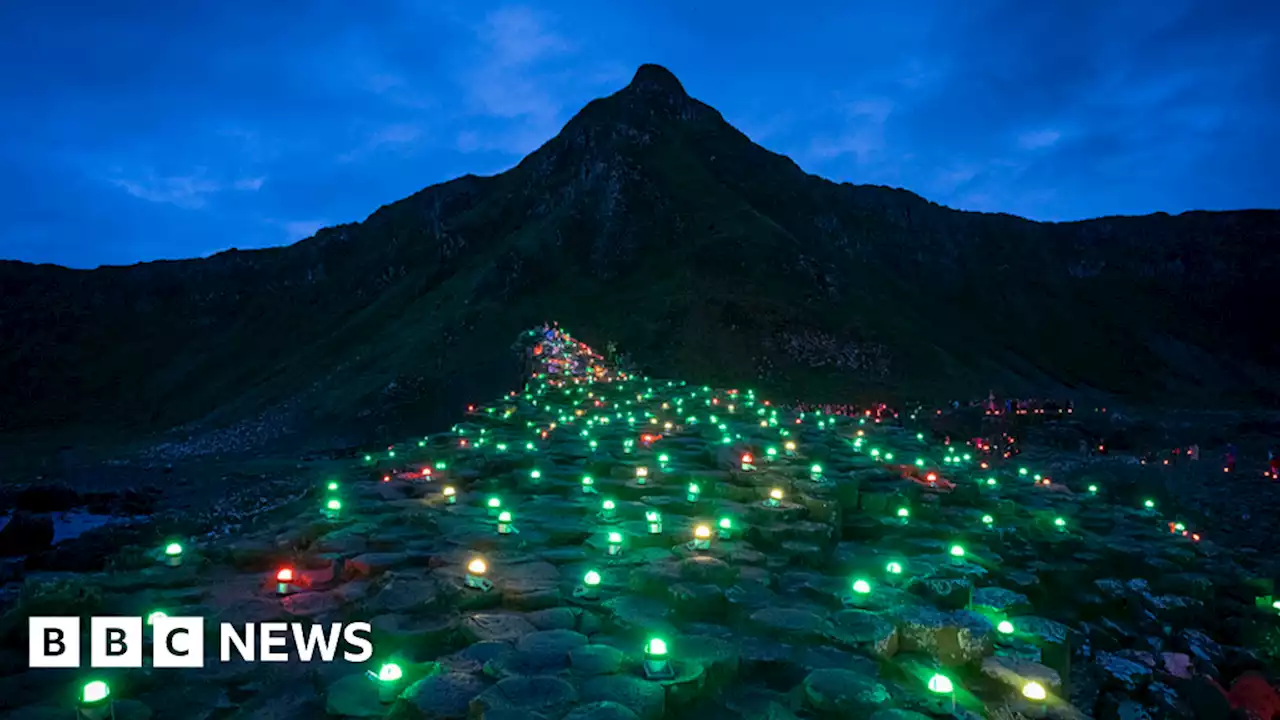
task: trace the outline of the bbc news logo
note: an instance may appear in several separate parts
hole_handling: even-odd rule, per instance
[[[370,623],[311,625],[299,623],[269,623],[236,624],[222,623],[218,626],[219,659],[223,664],[238,659],[249,662],[289,662],[295,658],[301,662],[332,662],[339,657],[348,662],[361,663],[373,657]],[[145,632],[143,617],[91,617],[89,626],[90,668],[142,668],[144,646],[151,642],[150,666],[157,668],[199,668],[205,665],[205,620],[200,617],[164,617],[156,615],[148,618]],[[81,666],[81,617],[30,617],[29,622],[29,667],[34,668],[77,668]]]

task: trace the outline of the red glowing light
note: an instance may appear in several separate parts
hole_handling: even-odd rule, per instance
[[[425,476],[430,476],[432,473],[432,469],[428,467],[429,468],[424,468],[422,471],[422,475]]]
[[[389,475],[382,477],[382,482],[389,482],[390,478],[390,476]]]
[[[719,403],[719,399],[717,398],[713,398],[712,400],[712,404],[714,405],[718,405]]]
[[[290,568],[284,568],[277,571],[276,578],[277,582],[286,583],[291,583],[294,579],[294,571]]]
[[[468,412],[472,412],[476,409],[475,408],[474,404],[470,404],[466,407]]]
[[[749,464],[753,462],[753,456],[749,453],[744,453],[741,458],[741,462],[744,464]]]
[[[468,441],[465,439],[461,439],[459,442],[459,447],[464,448],[468,447]]]
[[[1199,542],[1201,538],[1200,534],[1196,533],[1192,533],[1191,538],[1194,542]]]
[[[938,478],[937,473],[931,472],[926,475],[926,479],[930,482],[936,482]]]

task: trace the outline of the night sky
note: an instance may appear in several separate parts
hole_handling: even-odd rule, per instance
[[[1280,3],[1265,0],[1050,2],[1018,0],[769,3],[592,1],[480,6],[478,2],[193,0],[0,2],[0,258],[88,267],[284,244],[309,236],[322,225],[361,220],[380,206],[457,175],[499,173],[552,136],[585,102],[623,87],[643,61],[666,65],[697,96],[762,145],[790,156],[808,171],[838,180],[905,187],[944,205],[1058,221],[1116,214],[1280,206]]]

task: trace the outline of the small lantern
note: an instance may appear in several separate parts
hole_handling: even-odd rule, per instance
[[[1155,502],[1150,499],[1146,499],[1143,503],[1144,508],[1148,510],[1155,510]]]
[[[785,454],[789,457],[794,457],[796,454],[796,443],[793,441],[788,441],[784,443],[784,448]]]
[[[670,461],[669,455],[664,453],[658,456],[658,461],[660,465],[664,468]]]
[[[695,527],[694,532],[694,538],[690,545],[692,549],[702,551],[709,550],[710,544],[711,530],[707,525],[702,524]]]
[[[662,531],[662,520],[660,512],[656,511],[646,511],[646,521],[648,524],[648,532],[653,535],[660,534]]]
[[[519,533],[512,523],[512,515],[510,511],[504,511],[499,513],[497,524],[497,530],[499,534],[504,535]]]
[[[442,490],[442,495],[444,496],[446,504],[451,505],[455,505],[457,500],[455,487],[449,486],[445,486]]]
[[[469,562],[466,569],[465,584],[469,588],[484,592],[490,591],[493,587],[492,583],[486,579],[487,568],[487,564],[481,557],[476,557]]]
[[[289,567],[279,569],[275,577],[277,595],[282,596],[288,595],[296,592],[297,588],[295,584],[295,574],[293,569]]]
[[[843,602],[846,606],[857,607],[864,605],[869,598],[872,590],[871,584],[865,579],[859,578],[853,581],[851,587],[851,594],[844,597]]]
[[[1092,484],[1087,487],[1088,492],[1092,495],[1097,495],[1099,491],[1097,484]]]
[[[688,502],[693,503],[699,499],[700,495],[700,487],[695,483],[691,483],[688,485],[686,498]]]
[[[635,473],[635,480],[638,485],[645,485],[649,474],[647,467],[637,467]]]
[[[812,481],[822,481],[823,471],[822,465],[814,463],[810,469],[810,477]]]
[[[340,513],[342,505],[341,501],[336,498],[331,498],[326,502],[324,512],[325,517],[329,519],[334,519],[338,517]]]
[[[335,481],[330,481],[327,485],[327,491],[334,492],[338,491],[339,487],[339,483]]]
[[[168,615],[163,611],[157,610],[148,614],[145,619],[144,632],[148,641],[152,640],[153,636],[152,628],[157,621],[167,619]]]
[[[962,545],[954,544],[949,548],[949,553],[953,561],[954,562],[959,563],[963,562],[966,556],[966,552]]]
[[[487,510],[489,517],[497,517],[501,511],[501,499],[497,497],[489,497],[486,502]]]
[[[725,540],[730,540],[732,536],[732,522],[731,518],[725,517],[718,520],[718,534],[720,539]]]
[[[1066,531],[1066,520],[1061,517],[1056,517],[1053,522],[1055,527],[1061,531]]]
[[[607,552],[609,556],[617,556],[621,555],[623,538],[620,532],[612,531],[607,534]]]
[[[776,447],[770,447],[766,449],[765,458],[766,462],[770,463],[776,460],[777,454],[778,456],[778,451]]]
[[[891,561],[886,564],[885,569],[890,584],[896,584],[901,577],[904,571],[902,563],[895,561]]]
[[[994,518],[991,514],[986,514],[982,516],[981,520],[984,525],[988,527],[992,526],[994,522]]]
[[[378,698],[381,703],[386,704],[394,702],[399,695],[403,681],[403,670],[397,663],[387,663],[382,665],[377,673],[369,671],[369,677],[376,682],[378,689]]]
[[[910,510],[906,507],[899,507],[896,512],[896,516],[901,524],[905,525],[909,523],[910,517]]]
[[[956,701],[953,682],[947,677],[941,674],[934,674],[929,680],[927,684],[928,689],[935,694],[944,695],[948,695],[951,697],[953,713],[954,712]]]
[[[176,567],[182,564],[184,550],[181,544],[175,542],[171,542],[164,548],[165,564],[171,567]]]
[[[740,458],[740,467],[743,472],[748,472],[755,469],[754,458],[751,453],[744,453]]]
[[[997,632],[1003,635],[1010,635],[1014,633],[1015,629],[1014,625],[1008,620],[1002,620],[996,625]]]
[[[582,490],[584,494],[595,494],[596,490],[594,484],[594,479],[589,475],[584,475],[581,481]]]
[[[783,500],[784,494],[782,488],[774,488],[770,490],[769,495],[764,501],[764,506],[774,508],[780,507]]]
[[[599,515],[601,519],[607,522],[614,522],[616,519],[616,502],[610,499],[606,499],[602,503]]]
[[[584,575],[582,584],[577,587],[574,592],[574,596],[586,600],[593,600],[597,599],[599,586],[602,580],[600,573],[595,570],[590,570]]]
[[[645,647],[643,668],[646,678],[650,680],[668,679],[674,677],[675,673],[668,658],[668,647],[664,640],[657,638],[652,638],[647,642]]]
[[[103,720],[114,717],[113,700],[109,686],[104,680],[93,680],[83,685],[77,702],[77,717],[84,720]]]

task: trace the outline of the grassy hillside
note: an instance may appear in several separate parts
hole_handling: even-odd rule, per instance
[[[667,70],[645,65],[628,87],[583,109],[556,138],[501,176],[458,178],[382,208],[361,223],[329,228],[291,247],[88,271],[0,262],[0,431],[12,439],[51,435],[127,438],[180,425],[183,438],[217,427],[244,427],[256,440],[316,444],[365,441],[390,427],[419,428],[450,420],[460,405],[513,386],[518,368],[507,349],[520,328],[553,318],[592,343],[614,339],[654,372],[760,387],[780,397],[839,399],[1096,389],[1128,400],[1190,406],[1274,403],[1280,396],[1280,343],[1254,320],[1273,300],[1280,212],[1195,213],[1053,224],[946,209],[904,190],[831,183],[750,142],[712,109],[690,98]]]

